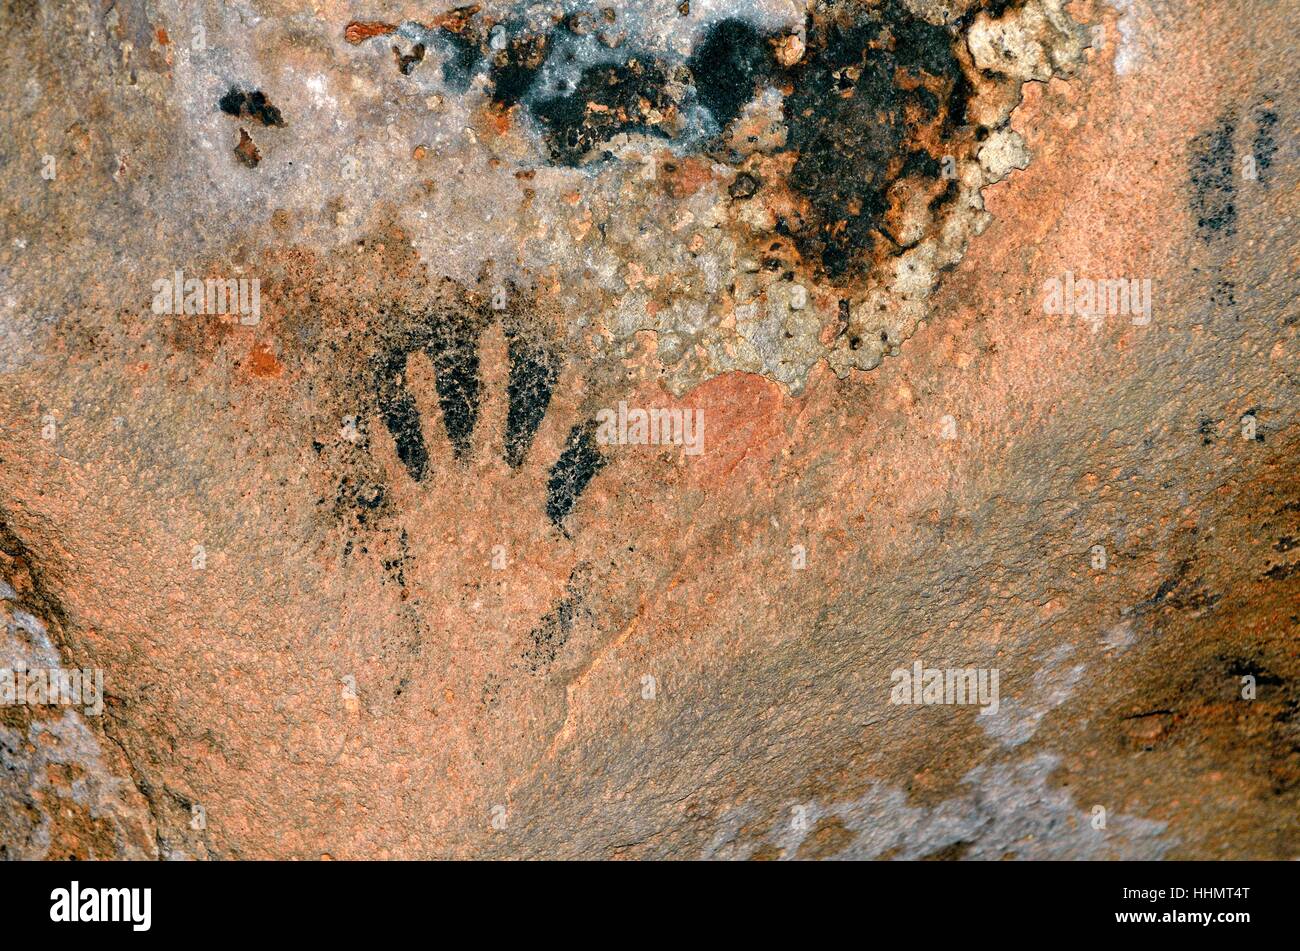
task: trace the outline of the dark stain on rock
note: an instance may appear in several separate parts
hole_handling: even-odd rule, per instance
[[[959,188],[955,179],[949,179],[945,189],[928,202],[928,209],[933,213],[955,200],[959,193]]]
[[[504,450],[505,461],[514,469],[522,464],[548,408],[559,371],[558,362],[544,344],[530,337],[517,328],[507,326],[506,331],[509,367],[509,375],[507,388],[508,404]]]
[[[907,13],[900,3],[894,3],[886,6],[882,11],[893,39],[894,54],[898,63],[910,70],[919,70],[934,76],[953,78],[961,74],[953,52],[954,32],[948,28],[936,25]]]
[[[565,594],[557,601],[552,609],[529,634],[530,644],[523,654],[522,659],[530,672],[537,673],[549,667],[556,659],[560,651],[569,640],[576,620],[588,611],[583,607],[586,566],[580,565],[572,571],[566,586]]]
[[[359,525],[367,525],[372,518],[388,513],[392,506],[388,503],[386,489],[383,484],[361,477],[355,478],[346,475],[340,480],[335,501],[335,512],[352,511]]]
[[[885,223],[891,204],[890,187],[910,178],[930,191],[931,210],[936,210],[958,194],[956,182],[944,179],[940,156],[960,153],[976,133],[967,126],[967,106],[974,89],[956,52],[967,20],[941,27],[914,16],[897,0],[866,8],[820,8],[806,20],[807,51],[799,63],[784,68],[772,51],[777,38],[738,18],[726,18],[710,26],[682,69],[637,53],[622,62],[588,66],[571,92],[539,101],[516,88],[506,100],[523,97],[542,126],[552,162],[576,166],[618,133],[641,133],[667,138],[697,136],[706,152],[767,83],[786,89],[783,111],[788,137],[784,149],[796,155],[787,183],[805,207],[782,223],[783,233],[833,280],[858,271],[863,260],[901,252]],[[710,115],[712,128],[690,130],[677,120],[690,118],[692,102]],[[733,182],[732,198],[749,198],[759,183],[744,171]],[[685,98],[668,88],[685,83]]]
[[[1132,611],[1136,614],[1141,614],[1148,610],[1162,605],[1169,596],[1186,578],[1191,566],[1190,560],[1184,559],[1179,564],[1172,574],[1161,583],[1151,597],[1136,605]]]
[[[553,663],[559,651],[568,640],[578,608],[577,598],[566,596],[558,602],[552,612],[545,616],[540,624],[530,632],[529,636],[532,643],[522,656],[530,671],[535,673]]]
[[[463,93],[469,89],[473,74],[481,56],[478,45],[467,38],[448,31],[440,35],[452,50],[445,60],[442,69],[443,79],[449,88],[458,93]]]
[[[594,16],[570,14],[545,33],[524,34],[521,24],[496,24],[510,36],[502,49],[492,50],[484,30],[473,22],[478,8],[464,8],[439,18],[438,37],[449,45],[443,69],[448,86],[463,92],[486,61],[493,108],[504,111],[524,104],[538,125],[550,163],[572,167],[603,156],[601,146],[623,133],[680,141],[709,154],[762,86],[770,84],[786,91],[783,109],[788,135],[784,149],[795,155],[788,181],[769,183],[774,189],[788,186],[799,207],[780,222],[779,232],[790,238],[801,255],[833,281],[861,271],[863,262],[903,251],[886,221],[891,212],[891,187],[904,178],[925,190],[933,212],[958,195],[956,182],[943,180],[941,157],[968,152],[976,133],[967,125],[967,106],[975,90],[957,52],[972,15],[942,27],[914,16],[900,0],[885,0],[875,5],[818,5],[805,21],[806,52],[798,63],[782,66],[773,47],[781,38],[734,16],[711,24],[683,66],[643,50],[604,55],[583,63],[571,37],[588,33]],[[556,88],[538,89],[543,68],[560,57],[575,76]],[[739,170],[731,197],[750,197],[760,184],[747,170]],[[1011,4],[986,2],[981,8],[997,14]],[[1221,208],[1201,217],[1216,222],[1224,216]]]
[[[497,108],[508,109],[521,101],[531,88],[550,51],[551,46],[549,37],[542,35],[516,37],[507,44],[506,48],[496,53],[492,59],[489,75],[493,90],[492,99]]]
[[[1263,577],[1271,581],[1282,581],[1287,579],[1300,572],[1300,562],[1294,562],[1290,563],[1281,563],[1273,565],[1263,573]]]
[[[410,560],[409,539],[406,529],[402,528],[397,538],[398,552],[394,557],[383,559],[382,564],[385,574],[385,583],[393,583],[403,589],[405,599],[406,580],[405,569]]]
[[[940,161],[923,146],[964,124],[968,82],[954,52],[957,32],[913,18],[894,3],[855,23],[833,18],[809,24],[808,55],[792,72],[794,91],[786,98],[784,108],[790,147],[798,153],[790,178],[790,186],[807,198],[814,218],[793,232],[803,251],[820,260],[829,278],[842,277],[861,258],[897,251],[883,224],[889,204],[886,192],[899,179],[909,177],[937,180],[941,174]]]
[[[668,134],[651,118],[652,111],[666,117],[676,107],[664,88],[668,78],[663,67],[653,61],[633,57],[621,64],[601,64],[585,69],[571,94],[553,97],[533,104],[532,112],[544,127],[546,143],[553,161],[565,165],[576,165],[595,148],[619,133],[639,132],[667,138]]]
[[[272,104],[261,90],[244,91],[233,85],[220,100],[218,104],[221,111],[232,116],[251,119],[259,122],[265,126],[284,127],[286,123],[280,110]]]
[[[563,523],[590,482],[607,461],[597,448],[594,436],[595,428],[591,422],[574,426],[569,435],[564,449],[550,471],[547,487],[547,514],[553,524],[568,536],[568,532]]]
[[[921,861],[958,861],[964,858],[974,843],[968,840],[958,840],[921,856]]]
[[[1224,656],[1219,658],[1220,662],[1224,664],[1226,672],[1229,678],[1236,680],[1244,676],[1250,676],[1254,679],[1257,686],[1281,686],[1284,682],[1283,678],[1275,674],[1264,666],[1259,658],[1250,658],[1238,656]]]
[[[1189,586],[1192,590],[1169,599],[1170,605],[1178,609],[1199,613],[1213,609],[1222,599],[1222,595],[1207,590],[1201,578],[1197,578]]]
[[[694,81],[697,101],[710,111],[720,129],[725,129],[753,97],[759,84],[770,79],[776,66],[768,38],[745,21],[729,18],[720,21],[709,28],[702,42],[693,52],[687,63]]]
[[[26,544],[11,528],[11,518],[4,509],[0,509],[0,557],[0,563],[6,570],[6,575],[19,597],[18,603],[32,610],[47,622],[48,633],[60,646],[67,647],[64,635],[69,623],[63,604],[54,593],[61,579],[55,567],[39,563]]]
[[[1010,9],[1023,3],[1023,0],[984,0],[983,10],[991,18],[996,20],[1002,18]],[[977,11],[973,10],[968,15],[973,16]]]
[[[1252,149],[1259,181],[1267,186],[1274,157],[1278,149],[1276,138],[1276,128],[1280,119],[1271,101],[1267,101],[1254,112],[1255,132]]]
[[[915,150],[908,153],[900,171],[900,177],[919,176],[931,178],[938,178],[941,173],[941,166],[939,161],[927,152],[919,150]]]
[[[1236,231],[1235,181],[1235,153],[1234,144],[1235,122],[1231,116],[1224,115],[1214,127],[1197,135],[1190,143],[1189,177],[1191,187],[1190,208],[1196,223],[1198,236],[1208,243],[1218,237],[1233,237]]]

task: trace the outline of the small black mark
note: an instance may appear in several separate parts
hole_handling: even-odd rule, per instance
[[[1128,721],[1156,716],[1177,716],[1178,712],[1174,710],[1161,708],[1125,715],[1118,718],[1122,721]]]
[[[1209,242],[1218,237],[1233,237],[1236,231],[1235,182],[1235,155],[1233,139],[1236,124],[1231,116],[1224,115],[1215,127],[1199,134],[1191,141],[1189,174],[1192,190],[1190,204],[1199,235],[1203,241]]]
[[[388,577],[404,590],[406,586],[405,567],[409,560],[409,539],[404,527],[399,534],[399,553],[396,557],[383,560],[383,567]]]
[[[559,371],[556,359],[541,343],[526,338],[519,330],[508,328],[506,332],[509,364],[509,377],[507,389],[508,403],[504,449],[504,460],[513,468],[518,468],[522,463],[548,408]]]
[[[1176,588],[1185,580],[1191,565],[1190,560],[1183,560],[1178,566],[1172,575],[1160,584],[1153,596],[1135,606],[1134,612],[1139,614],[1150,608],[1161,605]]]
[[[1211,445],[1216,437],[1217,424],[1213,419],[1202,417],[1199,423],[1198,433],[1202,438],[1202,445]]]
[[[578,498],[592,479],[607,462],[596,446],[593,422],[573,426],[563,451],[551,469],[547,487],[547,514],[551,521],[567,535],[563,522],[574,507]]]
[[[1259,181],[1267,186],[1273,159],[1278,149],[1275,134],[1279,118],[1278,114],[1272,107],[1272,102],[1267,102],[1255,111],[1254,116],[1256,129],[1252,149]]]
[[[280,110],[272,105],[261,90],[246,91],[232,86],[220,100],[218,105],[222,112],[236,117],[253,119],[266,126],[284,127],[286,123]]]
[[[423,43],[416,43],[409,54],[403,54],[400,48],[394,44],[392,48],[401,75],[410,75],[416,65],[424,59],[426,49]]]
[[[1234,282],[1226,279],[1216,280],[1211,292],[1211,303],[1217,307],[1232,307],[1236,305],[1235,288]]]
[[[529,634],[531,644],[521,657],[531,672],[536,673],[551,665],[570,638],[577,617],[588,613],[584,607],[586,565],[579,565],[572,572],[566,586],[565,594],[557,601],[552,609]]]
[[[756,177],[748,173],[739,173],[728,188],[731,198],[741,200],[751,198],[758,190],[761,184]]]

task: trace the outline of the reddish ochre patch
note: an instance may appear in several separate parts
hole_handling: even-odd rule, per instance
[[[735,372],[716,377],[695,388],[681,400],[682,407],[703,409],[704,415],[704,453],[690,460],[687,470],[689,480],[701,486],[714,487],[748,473],[751,465],[768,460],[781,449],[781,420],[790,407],[781,386],[758,374]]]
[[[283,366],[265,342],[257,342],[249,354],[249,370],[255,376],[263,378],[280,376],[283,371]]]
[[[375,21],[364,22],[360,21],[353,21],[346,26],[344,34],[346,41],[354,46],[371,37],[381,35],[389,35],[397,31],[397,25]]]
[[[169,45],[170,41],[169,35],[165,29],[160,27],[155,30],[155,36],[157,43],[161,46]]]
[[[707,183],[712,180],[712,169],[708,163],[694,159],[686,159],[664,166],[664,170],[668,189],[673,198],[682,199],[694,194]]]
[[[498,137],[503,136],[509,132],[511,124],[510,110],[504,110],[489,108],[484,111],[482,126],[483,130]]]
[[[240,128],[240,139],[234,150],[237,159],[247,167],[254,168],[261,162],[261,154],[252,139],[245,130]]]

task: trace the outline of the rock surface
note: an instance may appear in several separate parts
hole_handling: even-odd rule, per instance
[[[0,669],[102,671],[103,707],[11,699],[0,707],[0,856],[8,858],[1294,858],[1300,855],[1300,365],[1297,360],[1295,25],[1283,5],[1171,0],[889,0],[807,5],[793,0],[513,4],[441,10],[413,3],[133,0],[4,6],[0,262]],[[898,703],[897,680],[916,666],[997,672],[998,704]],[[677,413],[679,439],[637,444],[637,410]]]

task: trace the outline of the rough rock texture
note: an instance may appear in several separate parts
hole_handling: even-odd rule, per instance
[[[103,713],[42,703],[0,703],[0,857],[1295,858],[1300,851],[1300,509],[1294,20],[1283,4],[1030,0],[492,2],[457,10],[410,3],[140,0],[47,4],[10,0],[3,17],[0,159],[0,667],[102,669]],[[922,666],[998,670],[1000,706],[894,704],[891,673]],[[703,412],[703,446],[608,444],[598,422],[618,406]],[[1124,279],[1150,294],[1094,307],[1079,305],[1078,283]],[[222,281],[223,296],[185,307],[184,279]]]

